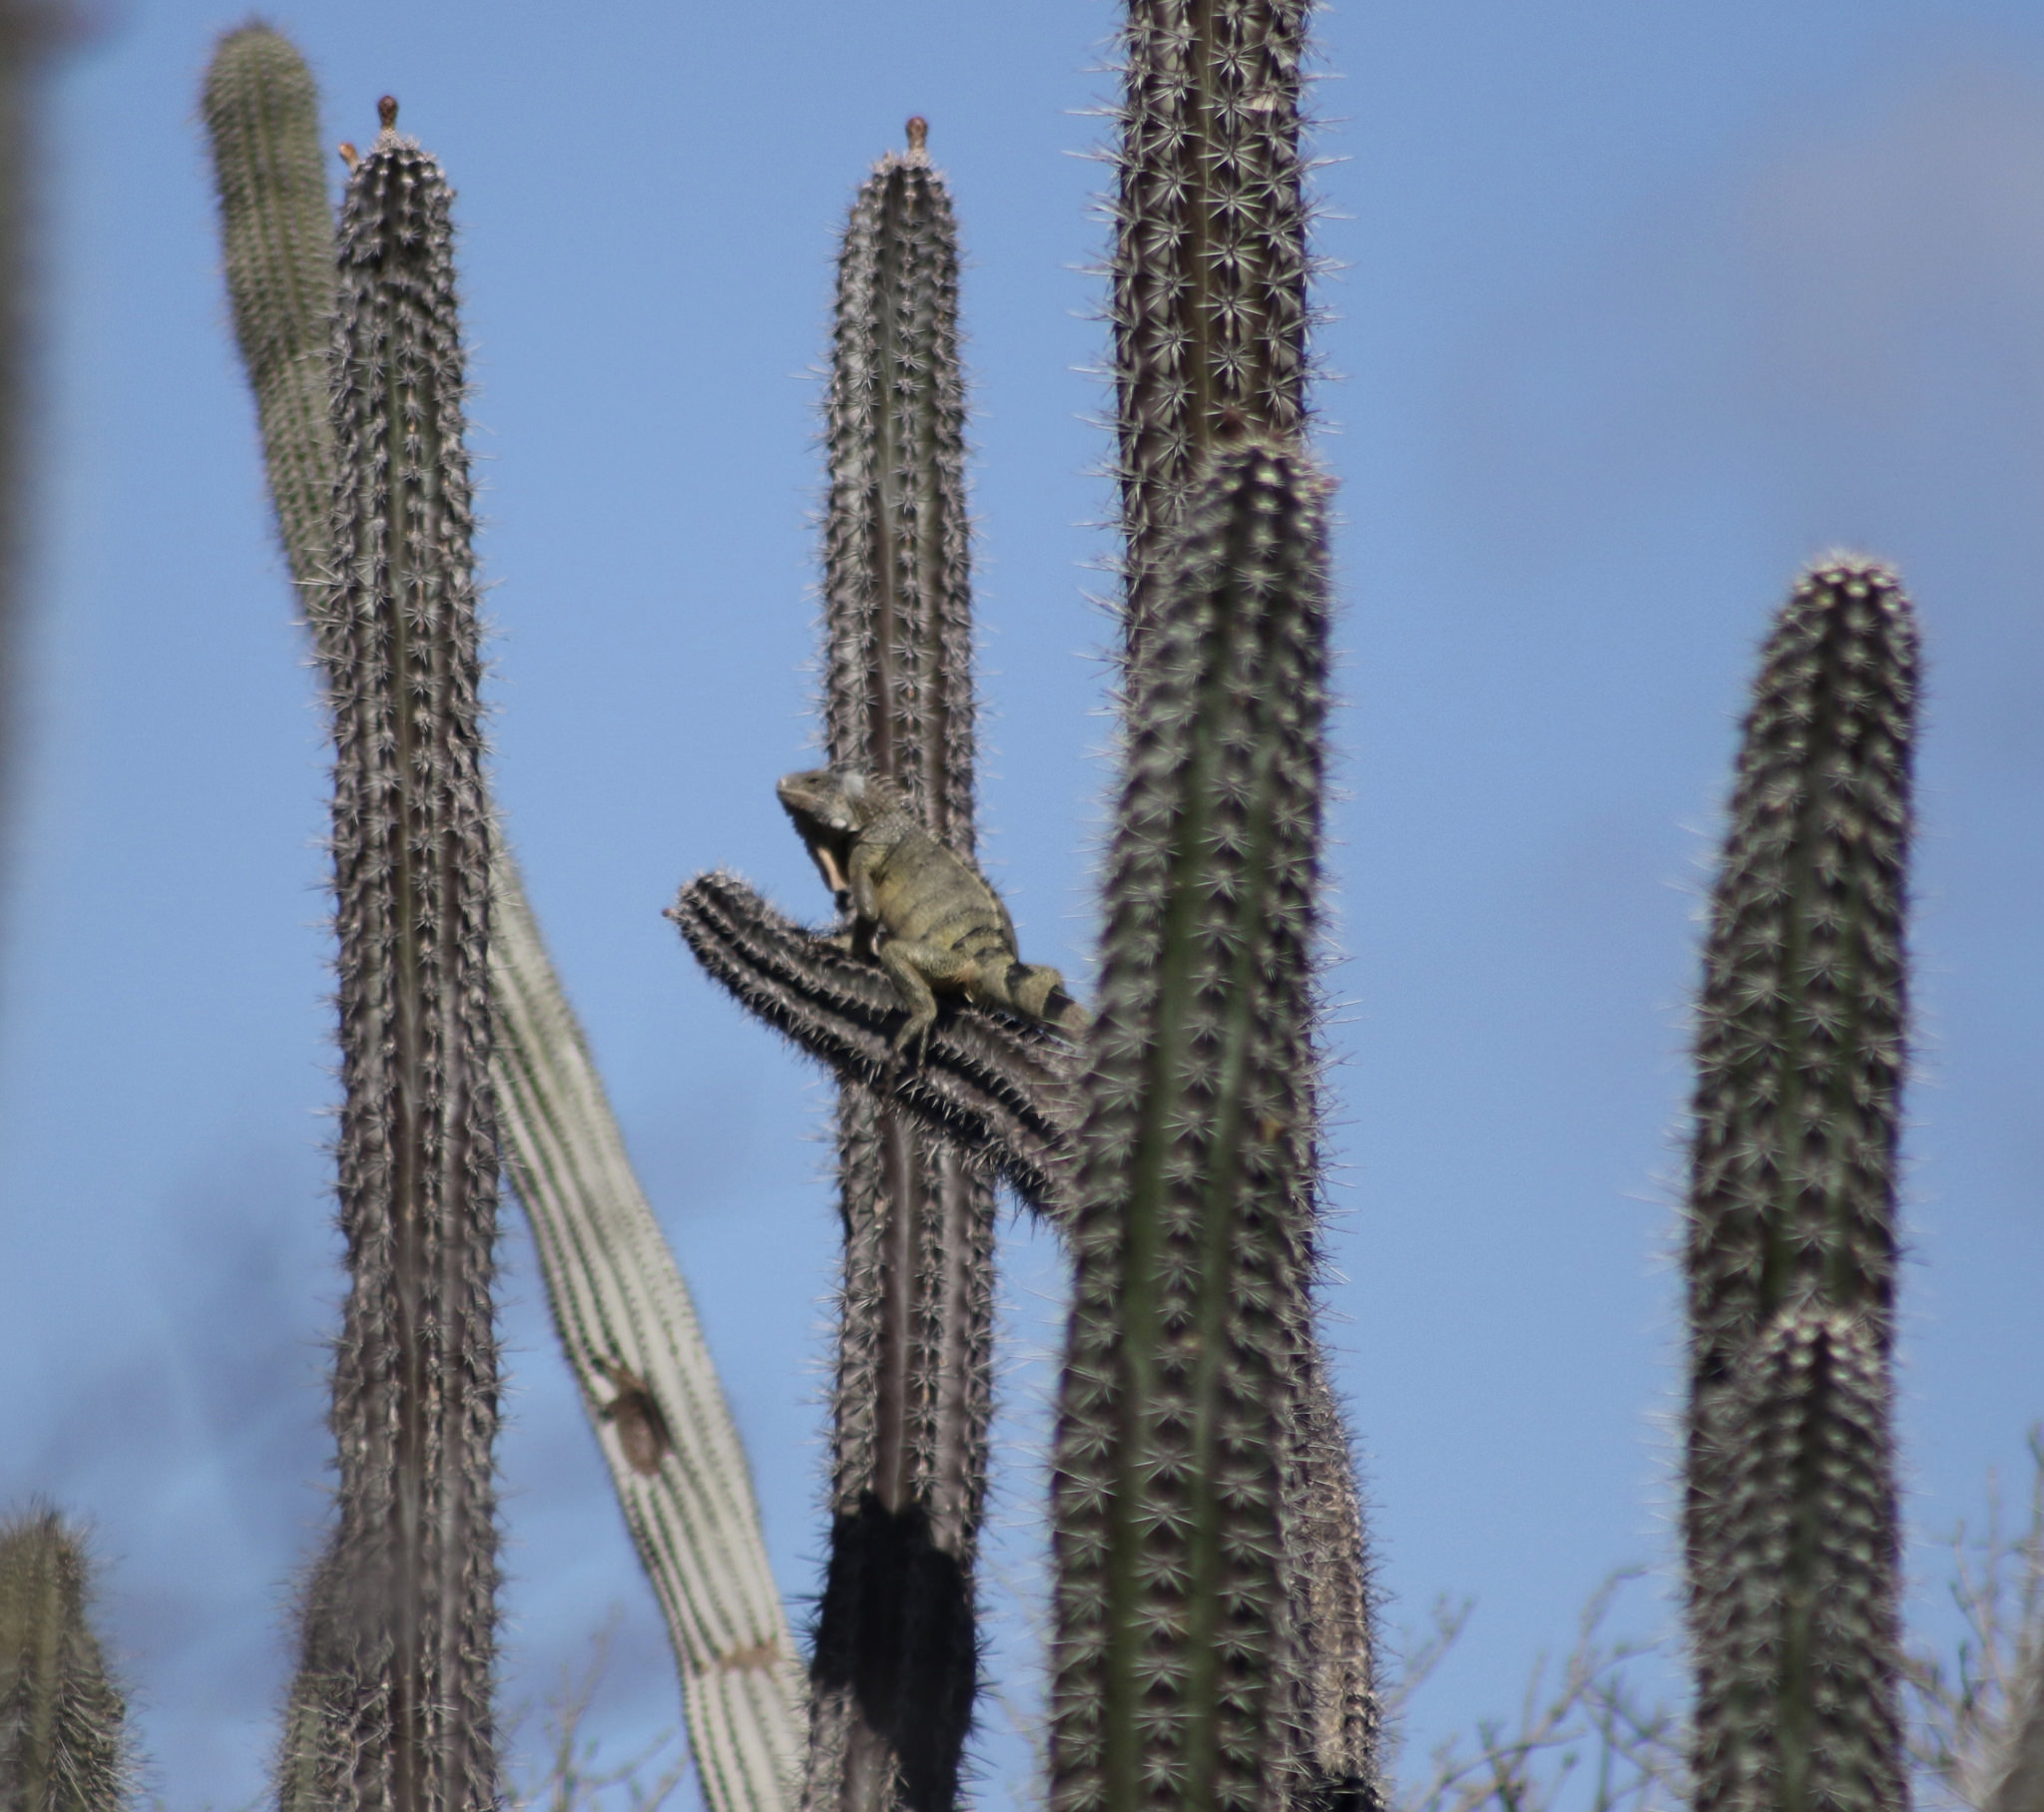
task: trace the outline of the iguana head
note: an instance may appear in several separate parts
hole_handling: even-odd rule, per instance
[[[807,846],[826,886],[837,896],[846,893],[845,865],[853,837],[883,811],[900,802],[898,791],[886,780],[854,770],[817,769],[786,774],[776,783],[777,796]]]
[[[777,798],[806,837],[812,829],[849,838],[885,811],[901,802],[899,791],[884,779],[855,770],[816,769],[787,774],[776,783]]]

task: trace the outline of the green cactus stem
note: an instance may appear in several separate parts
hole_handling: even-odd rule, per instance
[[[1189,505],[1154,648],[1137,672],[1127,709],[1123,779],[1109,862],[1099,1015],[1089,1043],[1075,1232],[1077,1275],[1054,1452],[1055,1608],[1051,1780],[1053,1812],[1250,1812],[1276,1803],[1292,1759],[1296,1652],[1283,1555],[1281,1497],[1311,1269],[1315,987],[1327,615],[1322,479],[1294,447],[1258,441],[1224,450]]]
[[[1297,1331],[1296,1396],[1288,1419],[1281,1514],[1282,1552],[1288,1572],[1296,1760],[1286,1789],[1295,1812],[1383,1812],[1386,1795],[1379,1764],[1382,1712],[1375,1674],[1374,1636],[1375,1586],[1347,1422],[1328,1380],[1322,1347],[1308,1303],[1303,1324]]]
[[[1769,640],[1746,725],[1722,870],[1714,894],[1698,1020],[1691,1190],[1686,1208],[1691,1337],[1686,1534],[1700,1699],[1694,1764],[1700,1804],[1735,1812],[1886,1812],[1900,1776],[1892,1709],[1895,1657],[1886,1622],[1894,1594],[1892,1536],[1869,1536],[1855,1552],[1866,1579],[1821,1589],[1866,1606],[1858,1631],[1807,1615],[1769,1652],[1783,1670],[1766,1708],[1753,1681],[1755,1635],[1727,1608],[1777,1589],[1753,1571],[1781,1534],[1848,1518],[1891,1531],[1894,1517],[1886,1425],[1895,1261],[1895,1163],[1905,1028],[1904,914],[1916,653],[1913,614],[1892,571],[1854,556],[1829,556],[1797,583]],[[1860,1472],[1843,1478],[1817,1411],[1771,1407],[1771,1440],[1800,1428],[1807,1450],[1754,1476],[1741,1471],[1754,1436],[1758,1366],[1788,1390],[1781,1343],[1826,1316],[1851,1324],[1852,1367],[1873,1368],[1852,1409],[1867,1427],[1844,1442]],[[1852,1754],[1817,1710],[1839,1680],[1851,1680]],[[1818,1375],[1846,1365],[1840,1335],[1825,1334]],[[1771,1737],[1756,1721],[1779,1715]]]
[[[223,35],[208,66],[201,103],[212,152],[228,285],[238,346],[257,402],[269,494],[302,609],[315,611],[327,601],[325,557],[330,544],[334,470],[330,409],[330,347],[335,294],[334,223],[320,148],[317,86],[296,46],[268,25],[256,21]],[[310,621],[323,652],[331,625]]]
[[[873,965],[787,920],[732,875],[714,872],[688,884],[670,913],[704,968],[750,1010],[848,1081],[886,1092],[887,1102],[993,1169],[1064,1233],[1069,1234],[1077,1129],[1070,1053],[1048,1030],[961,1005],[938,1022],[921,1065],[905,1071],[894,1063],[888,1039],[900,1012],[894,988]],[[1372,1646],[1373,1587],[1347,1430],[1328,1383],[1316,1331],[1309,1320],[1299,1331],[1299,1404],[1285,1432],[1283,1530],[1300,1701],[1292,1714],[1301,1738],[1291,1803],[1314,1812],[1376,1812],[1383,1804],[1377,1757],[1380,1718]]]
[[[991,1392],[993,1189],[990,1176],[862,1085],[841,1086],[838,1109],[839,1195],[845,1233],[831,1452],[831,1537],[811,1667],[810,1736],[803,1803],[808,1812],[946,1812],[954,1803],[977,1680],[973,1570],[985,1488]],[[964,497],[964,405],[957,351],[957,243],[950,199],[924,148],[924,122],[909,122],[909,150],[882,158],[858,192],[840,248],[825,436],[830,484],[824,536],[824,741],[829,765],[887,776],[938,838],[969,855],[973,844],[974,734],[968,528]]]
[[[10,850],[14,780],[21,736],[18,665],[31,500],[32,361],[36,312],[32,236],[47,168],[40,146],[40,116],[44,74],[70,15],[52,0],[0,0],[0,896],[4,896]]]
[[[132,1798],[132,1771],[126,1746],[124,1701],[108,1675],[101,1647],[88,1619],[91,1569],[82,1542],[55,1511],[43,1508],[0,1522],[0,1812],[117,1812]]]
[[[494,1445],[498,1421],[498,1362],[492,1293],[498,1187],[488,959],[491,843],[477,714],[478,633],[449,191],[438,163],[394,130],[395,102],[383,102],[383,131],[352,174],[341,219],[333,405],[337,473],[332,653],[327,664],[335,749],[333,825],[342,1085],[337,1185],[350,1286],[334,1363],[332,1420],[340,1459],[331,1583],[311,1606],[336,1621],[306,1641],[333,1656],[320,1786],[335,1812],[483,1812],[501,1799],[492,1699],[497,1588]]]
[[[1803,1303],[1782,1311],[1745,1355],[1725,1408],[1719,1469],[1725,1549],[1718,1571],[1698,1581],[1692,1607],[1699,1656],[1694,1741],[1697,1812],[1772,1812],[1802,1808],[1895,1812],[1906,1803],[1897,1683],[1899,1542],[1889,1432],[1891,1405],[1884,1341],[1866,1319]]]
[[[1280,441],[1302,431],[1305,407],[1308,252],[1299,112],[1310,0],[1131,0],[1122,36],[1123,86],[1116,164],[1111,302],[1124,557],[1126,651],[1133,664],[1151,627],[1165,554],[1188,486],[1234,423]]]

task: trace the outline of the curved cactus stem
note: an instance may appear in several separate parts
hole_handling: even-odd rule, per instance
[[[126,1742],[124,1700],[108,1675],[102,1650],[88,1618],[91,1568],[81,1540],[55,1511],[43,1508],[0,1522],[0,1804],[10,1812],[118,1812],[133,1799],[133,1769]]]
[[[510,1177],[531,1219],[554,1324],[583,1391],[632,1534],[662,1603],[680,1670],[694,1756],[710,1806],[764,1812],[791,1803],[800,1747],[796,1720],[801,1687],[795,1652],[764,1549],[750,1471],[683,1279],[627,1159],[599,1075],[557,982],[513,862],[503,854],[497,866],[499,1081]]]
[[[777,912],[738,877],[719,870],[688,883],[668,913],[704,969],[742,1004],[849,1084],[866,1088],[1007,1180],[1030,1205],[1054,1219],[1066,1212],[1071,1140],[1071,1049],[1041,1024],[1007,1019],[961,1002],[952,1004],[933,1029],[921,1064],[901,1066],[889,1043],[900,1018],[900,998],[881,970]]]
[[[1893,1484],[1887,1430],[1895,1255],[1895,1162],[1905,1027],[1904,914],[1916,658],[1914,618],[1893,572],[1869,560],[1833,555],[1805,573],[1776,621],[1747,719],[1722,870],[1714,894],[1698,1020],[1692,1181],[1686,1210],[1692,1357],[1685,1524],[1699,1698],[1693,1764],[1698,1805],[1719,1812],[1881,1812],[1900,1804],[1902,1767],[1895,1715]],[[1852,1531],[1851,1552],[1810,1548]]]
[[[1051,1785],[1053,1812],[1261,1812],[1282,1792],[1296,1754],[1297,1653],[1282,1546],[1286,1432],[1297,1415],[1298,1335],[1307,1322],[1313,1231],[1313,1038],[1327,615],[1321,478],[1294,448],[1254,442],[1221,453],[1187,512],[1154,647],[1133,676],[1119,810],[1109,858],[1099,1015],[1089,1042],[1074,1240],[1078,1267],[1054,1454],[1055,1614]]]
[[[238,346],[257,404],[269,493],[282,545],[310,628],[323,653],[333,625],[315,615],[326,602],[335,470],[330,415],[330,346],[335,299],[334,221],[320,145],[317,86],[299,51],[281,33],[257,21],[223,35],[206,72],[201,107],[211,146],[228,288]]]

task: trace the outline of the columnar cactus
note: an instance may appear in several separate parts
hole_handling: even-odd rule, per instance
[[[1257,439],[1223,451],[1183,512],[1153,637],[1128,703],[1124,775],[1109,862],[1099,1015],[1089,1043],[1074,1235],[1078,1267],[1054,1458],[1055,1628],[1051,1783],[1054,1812],[1253,1812],[1288,1788],[1296,1665],[1281,1512],[1287,1429],[1298,1409],[1311,1268],[1315,1116],[1313,1051],[1327,616],[1322,479],[1295,447]]]
[[[318,96],[313,77],[293,44],[269,26],[253,22],[222,37],[206,74],[201,106],[212,149],[229,294],[237,340],[256,400],[270,498],[302,609],[316,613],[326,602],[334,473],[330,404],[331,325],[335,295],[334,226],[318,133]],[[331,624],[308,619],[323,648]]]
[[[87,1617],[91,1570],[81,1541],[53,1510],[37,1510],[0,1524],[0,1812],[118,1812],[131,1798],[131,1767],[126,1747],[124,1701],[108,1675],[100,1645]]]
[[[1111,299],[1124,555],[1126,649],[1132,662],[1149,631],[1165,549],[1186,490],[1234,419],[1280,441],[1304,427],[1308,258],[1299,104],[1310,0],[1131,0],[1121,42],[1124,61]]]
[[[24,541],[28,526],[27,450],[30,421],[31,265],[30,235],[37,183],[45,168],[37,147],[39,81],[55,38],[60,16],[43,0],[0,0],[0,884],[5,880],[19,711],[15,663],[23,605]]]
[[[815,1812],[941,1811],[954,1801],[977,1672],[972,1574],[984,1495],[991,1391],[993,1188],[959,1150],[850,1080],[840,1087],[837,1132],[845,1244],[833,1413],[830,1550],[811,1670],[811,1730],[804,1804]],[[936,836],[968,855],[973,845],[974,726],[962,392],[956,346],[957,247],[950,200],[923,147],[924,122],[909,122],[909,150],[882,158],[856,197],[840,251],[826,433],[830,483],[824,547],[824,741],[830,765],[890,777]]]
[[[501,1798],[492,1701],[497,1586],[494,1459],[498,1395],[494,1302],[497,1171],[489,982],[490,831],[477,718],[478,635],[448,187],[436,162],[394,131],[395,103],[383,102],[384,129],[351,177],[340,225],[333,411],[336,437],[335,586],[328,678],[336,755],[333,816],[342,1087],[337,1183],[350,1284],[335,1360],[332,1417],[340,1465],[334,1548],[307,1609],[306,1659],[322,1672],[318,1771],[323,1798],[342,1812],[486,1812]]]
[[[683,1279],[636,1177],[579,1025],[547,953],[512,855],[499,832],[492,847],[495,913],[489,957],[499,1036],[491,1057],[507,1169],[531,1220],[554,1325],[578,1379],[638,1552],[662,1605],[680,1672],[693,1752],[712,1812],[780,1812],[791,1803],[798,1748],[799,1684],[786,1618],[768,1566],[746,1461]],[[245,362],[256,393],[270,486],[285,550],[322,638],[337,619],[317,611],[333,561],[331,507],[311,507],[322,482],[330,501],[334,455],[329,403],[334,229],[318,179],[317,104],[310,74],[288,40],[258,24],[226,35],[207,78],[204,109],[214,154],[229,288]],[[305,1664],[286,1712],[279,1794],[286,1808],[318,1808],[319,1680],[332,1669],[319,1602],[333,1589],[331,1557],[307,1587]],[[316,382],[318,410],[302,405]]]
[[[1889,1434],[1898,1107],[1904,1052],[1903,920],[1916,652],[1912,612],[1893,573],[1868,561],[1833,556],[1805,574],[1775,625],[1747,720],[1723,868],[1714,895],[1698,1028],[1693,1174],[1687,1207],[1692,1369],[1686,1520],[1697,1687],[1694,1775],[1703,1812],[1893,1812],[1905,1794],[1896,1694],[1897,1528]]]

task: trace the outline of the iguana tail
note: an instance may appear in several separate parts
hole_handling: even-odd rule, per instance
[[[982,989],[991,1004],[1052,1026],[1069,1038],[1082,1038],[1090,1025],[1090,1015],[1066,990],[1061,972],[1052,967],[1012,961],[998,974],[983,978]]]

